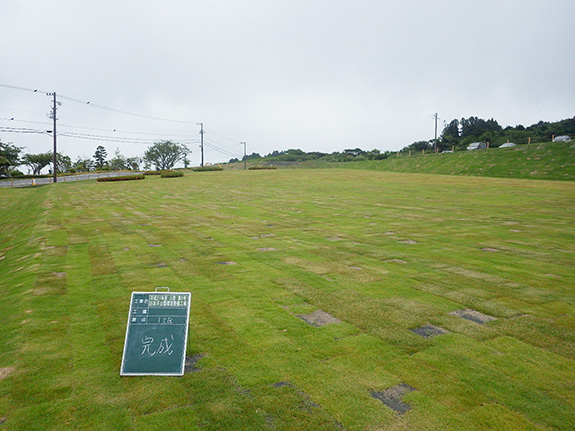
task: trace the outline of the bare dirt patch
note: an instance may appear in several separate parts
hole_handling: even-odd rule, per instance
[[[0,380],[2,380],[15,371],[15,368],[13,367],[3,367],[5,368],[0,368]]]
[[[279,249],[272,247],[267,247],[263,248],[259,248],[258,251],[265,252],[273,251],[277,251]]]
[[[475,322],[476,323],[483,324],[490,321],[496,320],[496,318],[472,309],[464,309],[460,310],[456,310],[448,314],[456,316]]]
[[[395,411],[401,414],[405,413],[411,408],[409,404],[405,403],[402,398],[406,394],[411,392],[416,389],[404,383],[397,385],[380,392],[378,391],[371,391],[371,396],[381,401],[385,405]]]
[[[197,372],[201,370],[201,368],[197,367],[197,362],[204,357],[206,356],[202,354],[197,354],[190,356],[186,356],[184,369],[184,373],[186,373]]]
[[[407,264],[407,262],[403,260],[399,259],[395,259],[396,258],[392,259],[389,259],[384,262],[390,262],[402,264]]]
[[[317,310],[313,312],[308,314],[297,315],[297,317],[303,320],[309,324],[313,326],[318,327],[324,326],[330,324],[338,324],[342,321],[328,313],[322,310]]]
[[[431,338],[436,336],[446,334],[450,332],[438,326],[430,325],[426,325],[416,328],[410,329],[410,331],[425,338]]]
[[[250,237],[253,239],[259,239],[264,238],[275,237],[276,235],[271,233],[269,234],[262,234],[259,236]]]
[[[236,262],[230,261],[223,261],[221,262],[216,262],[216,264],[221,265],[236,265]]]

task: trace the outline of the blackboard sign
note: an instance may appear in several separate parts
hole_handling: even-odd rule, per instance
[[[182,376],[184,372],[185,357],[188,331],[188,323],[191,297],[191,293],[161,292],[132,292],[120,375],[127,376],[159,375],[166,376]]]

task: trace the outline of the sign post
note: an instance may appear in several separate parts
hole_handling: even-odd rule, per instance
[[[155,292],[132,292],[120,376],[142,376],[147,375],[170,376],[182,376],[184,372],[191,293],[187,292],[158,292],[158,287]]]

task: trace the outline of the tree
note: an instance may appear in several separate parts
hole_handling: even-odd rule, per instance
[[[145,151],[144,158],[145,162],[150,165],[154,164],[157,170],[164,170],[173,168],[175,164],[186,159],[191,152],[188,147],[182,144],[173,142],[168,140],[169,141],[160,141],[155,143]]]
[[[138,157],[128,157],[125,162],[128,169],[134,170],[138,170],[140,169],[139,166],[141,162],[140,158]]]
[[[456,118],[449,123],[445,125],[440,138],[439,149],[449,148],[458,144],[460,140],[460,127],[459,122]]]
[[[344,149],[343,155],[350,156],[355,158],[363,155],[366,153],[365,151],[359,148],[354,148],[356,149]]]
[[[260,154],[255,152],[250,155],[246,155],[242,157],[242,161],[247,160],[254,159],[258,159],[262,158]]]
[[[477,117],[470,117],[467,119],[463,118],[460,120],[461,130],[461,138],[465,139],[470,138],[469,140],[474,140],[478,138],[482,135],[487,132],[499,133],[502,129],[495,119],[491,119],[486,121]]]
[[[95,168],[98,169],[103,169],[106,165],[106,160],[107,154],[106,149],[102,146],[98,146],[95,153],[93,157],[95,160]]]
[[[380,160],[384,159],[388,157],[388,154],[384,153],[382,154],[379,149],[374,149],[366,153],[366,155],[365,155],[368,160]]]
[[[22,150],[22,148],[14,146],[10,143],[2,143],[0,140],[0,175],[10,175],[10,173],[14,168],[20,164],[19,155]]]
[[[94,164],[91,159],[87,158],[83,158],[79,157],[72,165],[72,168],[77,172],[88,172],[93,169],[94,165]]]
[[[115,151],[114,156],[109,162],[110,169],[114,171],[118,171],[126,169],[126,159],[120,152],[119,148],[118,147]]]
[[[43,168],[47,166],[51,163],[53,159],[52,152],[46,152],[48,153],[30,154],[25,154],[22,158],[22,163],[29,167],[32,171],[32,175],[40,175]]]
[[[429,141],[416,141],[418,142],[414,142],[408,146],[403,148],[401,151],[403,152],[407,152],[411,151],[415,153],[419,153],[423,151],[432,151],[433,149],[433,144]]]
[[[57,153],[57,172],[60,173],[66,173],[71,172],[72,166],[72,162],[70,157],[59,153]]]

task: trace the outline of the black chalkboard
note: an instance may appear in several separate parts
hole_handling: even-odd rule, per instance
[[[159,375],[166,376],[182,376],[184,372],[185,357],[188,331],[188,323],[191,297],[191,293],[171,292],[132,292],[120,375],[127,376]]]

